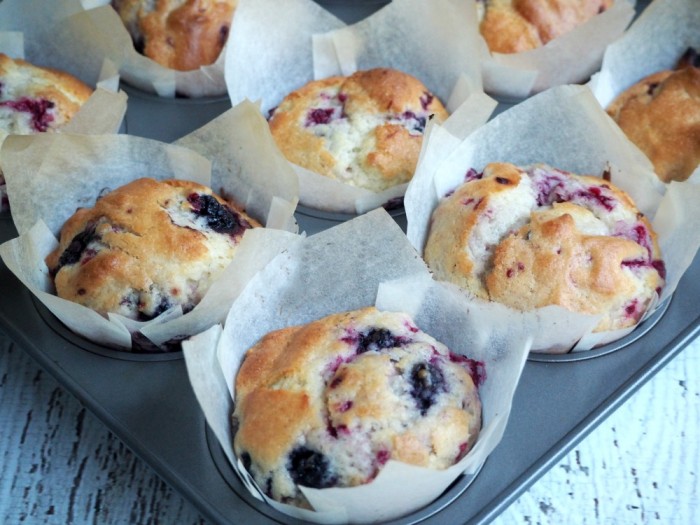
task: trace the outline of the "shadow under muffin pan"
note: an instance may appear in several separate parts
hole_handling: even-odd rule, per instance
[[[205,425],[206,440],[213,460],[219,472],[229,485],[246,503],[271,519],[277,520],[282,523],[291,518],[279,512],[266,503],[253,497],[241,481],[238,475],[231,465],[216,437],[209,427]],[[417,511],[398,519],[382,522],[386,525],[393,524],[412,525],[423,521],[427,518],[436,514],[443,508],[451,503],[465,491],[478,475],[483,465],[474,475],[461,475],[435,500]]]

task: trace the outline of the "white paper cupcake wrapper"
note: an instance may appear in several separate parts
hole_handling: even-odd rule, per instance
[[[296,237],[294,185],[280,186],[279,181],[295,181],[292,173],[283,173],[289,166],[280,159],[267,159],[268,166],[276,166],[282,171],[275,178],[257,169],[257,161],[270,153],[263,143],[241,149],[235,138],[250,132],[257,120],[259,127],[266,125],[255,106],[245,102],[181,140],[193,149],[142,138],[123,135],[102,135],[98,136],[55,134],[9,137],[2,150],[10,199],[13,204],[13,217],[20,236],[0,246],[0,254],[10,270],[69,328],[94,342],[126,349],[131,348],[131,332],[138,330],[156,345],[197,333],[223,320],[234,298],[257,271]],[[92,206],[97,196],[141,177],[151,177],[159,180],[173,178],[191,180],[212,187],[216,192],[246,205],[253,216],[269,227],[246,232],[232,263],[214,283],[201,302],[184,316],[178,307],[149,322],[141,323],[112,314],[106,319],[87,308],[56,297],[43,259],[57,246],[57,237],[63,224],[79,207]],[[269,178],[275,179],[275,184],[267,184]],[[229,147],[221,147],[221,140]]]
[[[298,238],[296,243],[266,266],[249,284],[233,305],[223,330],[216,327],[182,344],[191,383],[209,424],[234,468],[254,496],[262,498],[279,510],[294,517],[320,523],[366,522],[390,519],[412,512],[434,500],[461,474],[475,474],[501,438],[509,415],[513,394],[528,352],[530,340],[522,325],[503,323],[500,315],[509,309],[495,304],[488,315],[469,309],[454,290],[432,280],[424,265],[399,228],[384,210],[376,210],[306,239]],[[483,406],[483,428],[473,449],[456,465],[442,471],[426,469],[390,461],[371,484],[353,488],[301,489],[316,510],[310,511],[272,501],[262,495],[235,457],[232,449],[231,418],[235,394],[233,390],[234,380],[244,354],[262,335],[279,328],[306,323],[330,314],[374,305],[381,309],[410,313],[419,327],[457,352],[484,362],[487,377],[480,390]]]
[[[543,162],[557,168],[580,174],[601,175],[606,169],[610,172],[612,182],[632,196],[640,210],[649,217],[656,232],[667,272],[666,283],[661,296],[662,301],[672,294],[680,278],[691,263],[700,245],[700,209],[697,205],[700,189],[692,183],[672,183],[664,196],[660,191],[658,181],[647,158],[625,138],[620,130],[601,108],[588,88],[583,86],[560,86],[537,95],[501,114],[462,141],[450,135],[445,129],[435,125],[430,129],[422,160],[406,194],[405,202],[408,224],[407,234],[411,243],[421,254],[428,234],[431,215],[440,198],[463,182],[466,171],[470,168],[480,171],[490,162],[509,162],[522,166]],[[575,350],[584,350],[622,337],[633,329],[620,331],[590,334],[591,316],[577,316],[560,308],[553,308],[543,320],[545,324],[534,324],[532,330],[537,336],[532,348],[541,351],[560,352],[572,341],[580,340]],[[470,300],[476,308],[483,307],[483,301]]]

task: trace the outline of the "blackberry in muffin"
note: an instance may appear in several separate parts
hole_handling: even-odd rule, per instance
[[[350,487],[371,482],[389,459],[433,469],[445,469],[463,458],[475,443],[481,426],[481,405],[477,387],[486,378],[483,365],[451,351],[416,326],[407,314],[365,309],[331,315],[305,325],[287,328],[269,333],[248,351],[235,380],[234,448],[245,467],[268,496],[279,501],[304,507],[308,505],[298,486],[317,488]]]
[[[53,278],[58,296],[90,308],[101,314],[116,313],[135,320],[148,320],[179,304],[185,313],[195,307],[208,290],[211,284],[231,262],[245,230],[259,226],[257,222],[216,195],[209,188],[193,182],[174,180],[159,181],[142,178],[114,190],[98,199],[93,208],[80,208],[66,222],[62,228],[59,245],[45,260]]]

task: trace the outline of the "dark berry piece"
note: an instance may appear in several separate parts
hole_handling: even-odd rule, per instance
[[[369,351],[379,351],[383,349],[393,348],[404,345],[406,341],[399,337],[395,337],[390,331],[384,328],[373,328],[368,331],[359,335],[357,345],[358,343],[357,353],[360,354]]]
[[[483,172],[479,172],[472,168],[471,168],[466,172],[465,177],[465,182],[470,182],[470,181],[482,179],[483,175]]]
[[[443,372],[435,365],[430,363],[418,363],[412,368],[410,376],[411,387],[411,395],[416,401],[417,405],[421,412],[421,415],[425,415],[430,407],[436,402],[436,397],[440,392],[444,392],[446,388]]]
[[[652,260],[651,264],[657,271],[660,277],[665,280],[666,278],[666,270],[664,261],[660,260]]]
[[[245,469],[249,471],[252,463],[252,460],[250,454],[244,451],[241,455],[241,460]]]
[[[433,95],[429,92],[425,91],[423,94],[419,99],[422,107],[425,110],[427,110],[434,99],[434,95]]]
[[[404,198],[403,196],[398,196],[390,199],[381,206],[388,211],[399,208],[403,206]]]
[[[327,488],[335,485],[338,479],[331,473],[329,459],[323,454],[303,446],[299,446],[290,453],[287,468],[293,481],[297,484],[313,488]]]
[[[54,118],[48,111],[55,106],[54,102],[46,99],[32,99],[24,97],[18,100],[0,102],[0,107],[9,107],[17,111],[25,112],[31,114],[32,126],[37,132],[45,132]]]
[[[94,224],[88,224],[84,230],[76,235],[68,246],[61,255],[59,259],[58,266],[55,271],[56,273],[64,266],[77,263],[81,258],[88,245],[94,240],[96,239],[95,226]]]
[[[426,118],[417,116],[416,114],[411,111],[406,111],[401,115],[402,119],[411,121],[411,127],[410,131],[418,132],[419,133],[423,133],[426,125]]]
[[[252,227],[246,220],[226,206],[221,204],[213,196],[205,194],[191,194],[188,199],[195,214],[206,218],[208,226],[217,233],[228,234],[235,236],[242,234],[244,230]]]
[[[223,46],[226,42],[228,37],[229,31],[229,29],[228,25],[222,25],[219,30],[219,31],[218,37],[219,45]]]
[[[679,61],[676,69],[680,69],[684,67],[700,67],[700,54],[693,47],[689,47],[683,55]]]
[[[315,108],[310,111],[307,115],[306,126],[316,125],[327,124],[333,119],[334,109],[332,108]]]
[[[483,384],[486,379],[486,375],[485,364],[481,361],[477,361],[469,358],[463,355],[450,352],[449,357],[450,361],[462,365],[469,373],[475,386],[479,386]]]

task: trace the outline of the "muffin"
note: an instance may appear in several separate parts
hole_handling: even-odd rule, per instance
[[[617,97],[607,109],[608,114],[614,119],[630,140],[642,150],[654,165],[654,169],[659,179],[665,182],[686,180],[700,164],[700,56],[694,49],[689,49],[682,58],[675,69],[658,72],[648,76],[629,88]]]
[[[332,77],[312,82],[289,94],[271,113],[269,120],[270,129],[278,146],[289,161],[312,171],[347,184],[377,192],[409,181],[415,170],[427,121],[434,116],[441,121],[449,117],[441,102],[417,79],[405,73],[392,69],[381,68],[357,72],[348,77]]]
[[[124,23],[134,42],[136,49],[147,57],[168,68],[183,71],[193,70],[216,61],[226,43],[238,0],[112,0],[111,4]]]
[[[269,333],[247,352],[235,381],[235,410],[233,416],[234,450],[248,471],[267,495],[275,500],[303,507],[308,505],[298,486],[317,488],[350,487],[371,482],[389,459],[433,469],[446,469],[466,455],[476,441],[481,425],[481,404],[477,388],[484,378],[483,365],[450,351],[442,344],[420,330],[406,314],[379,311],[372,307],[331,315],[305,325],[287,328]]]
[[[231,206],[205,186],[192,182],[176,180],[159,181],[142,178],[118,188],[99,198],[93,208],[80,208],[66,222],[62,228],[58,247],[46,257],[46,262],[58,296],[90,308],[103,315],[114,313],[140,321],[148,320],[179,304],[185,313],[192,309],[203,297],[212,283],[231,262],[245,230],[259,225],[244,213]]]
[[[515,53],[535,49],[568,32],[611,6],[613,0],[479,0],[477,4],[480,31],[491,52],[506,53]]]
[[[0,145],[9,134],[29,134],[54,131],[69,122],[75,114],[91,95],[93,90],[78,79],[63,71],[37,66],[20,59],[15,60],[0,52]],[[0,211],[8,206],[4,176],[0,168]]]
[[[559,305],[571,311],[602,316],[594,331],[614,330],[633,326],[641,319],[651,301],[664,285],[665,267],[650,222],[637,209],[629,196],[606,180],[597,177],[577,175],[540,164],[522,168],[506,163],[493,163],[486,166],[482,174],[470,169],[464,183],[440,201],[433,214],[423,256],[436,278],[454,283],[482,299],[499,302],[516,309],[526,311],[550,305]]]

